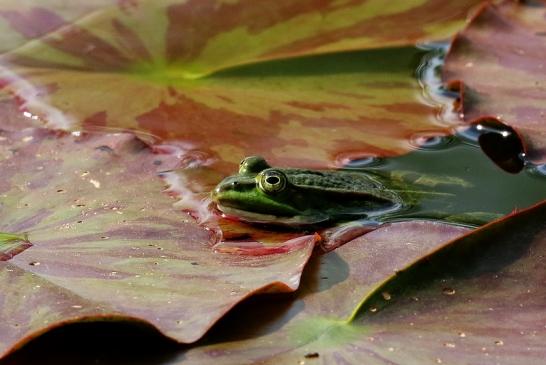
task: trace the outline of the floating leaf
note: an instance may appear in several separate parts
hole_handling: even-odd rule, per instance
[[[238,64],[282,57],[375,47],[411,45],[416,41],[427,41],[448,35],[461,24],[461,20],[476,0],[467,0],[446,4],[440,1],[394,1],[386,8],[381,0],[341,2],[308,0],[300,2],[280,1],[267,4],[267,12],[261,2],[247,0],[236,2],[193,0],[187,1],[138,2],[129,12],[115,7],[106,8],[43,38],[32,41],[2,57],[0,77],[7,90],[17,96],[22,108],[48,125],[71,130],[99,128],[128,129],[166,139],[184,141],[184,148],[203,151],[222,160],[226,172],[244,156],[250,154],[263,154],[273,160],[317,166],[331,164],[339,153],[386,155],[399,154],[412,149],[406,140],[418,130],[447,131],[433,119],[434,107],[419,102],[419,87],[412,74],[423,53],[412,48],[400,48],[279,61],[222,72],[206,79],[192,80],[195,76]]]
[[[182,342],[192,342],[201,337],[210,326],[239,301],[257,292],[293,291],[297,288],[301,272],[314,247],[314,236],[297,238],[292,250],[286,254],[248,257],[237,255],[213,253],[210,232],[199,227],[189,217],[173,208],[173,199],[162,193],[163,185],[155,172],[158,167],[167,168],[175,162],[170,155],[154,154],[143,142],[128,134],[84,134],[79,136],[36,129],[27,129],[20,132],[2,132],[0,143],[0,163],[0,232],[22,236],[33,245],[10,258],[0,255],[0,274],[1,287],[0,300],[0,351],[3,355],[15,346],[48,329],[65,323],[91,319],[136,320],[150,323],[168,336]]]
[[[529,145],[529,158],[537,162],[546,162],[546,107],[544,103],[546,96],[546,25],[544,19],[546,15],[546,5],[542,2],[527,2],[505,1],[498,5],[484,5],[465,30],[458,35],[453,42],[444,67],[444,78],[461,91],[461,110],[466,121],[488,116],[496,117],[514,127],[522,133]]]
[[[437,0],[393,0],[386,7],[382,1],[374,0],[340,1],[304,0],[295,3],[290,0],[270,2],[247,0],[230,1],[212,0],[162,0],[158,1],[124,1],[115,6],[106,7],[74,24],[67,24],[60,13],[84,12],[92,6],[71,7],[58,9],[55,5],[18,10],[14,9],[2,13],[13,29],[26,36],[53,32],[27,45],[15,53],[31,63],[69,66],[77,69],[112,70],[129,70],[139,66],[146,68],[166,65],[173,66],[179,74],[187,78],[193,78],[232,66],[260,61],[321,53],[411,45],[420,42],[443,39],[460,27],[470,8],[480,2],[476,0],[463,0],[447,3]],[[42,53],[33,53],[37,46],[42,48]],[[64,25],[57,33],[51,31]]]
[[[407,254],[405,243],[415,243],[416,235],[403,238],[393,232],[375,231],[338,249],[314,263],[317,270],[305,276],[298,297],[273,306],[265,303],[248,308],[224,322],[207,344],[188,350],[183,356],[183,364],[234,363],[312,363],[316,357],[322,363],[360,364],[364,363],[415,364],[435,363],[464,364],[505,364],[540,363],[546,354],[544,346],[546,324],[543,313],[545,303],[544,280],[544,258],[546,254],[546,228],[544,220],[546,203],[492,224],[439,248],[428,244],[429,253],[415,264],[395,275],[388,270],[401,270],[399,258]],[[361,309],[345,322],[348,303]],[[371,291],[376,294],[359,305],[356,293],[365,295]],[[420,244],[426,242],[439,231],[432,229]],[[381,273],[393,278],[381,286]],[[408,254],[406,263],[418,256]]]

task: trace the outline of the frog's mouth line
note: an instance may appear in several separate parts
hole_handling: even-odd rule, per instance
[[[270,224],[291,226],[302,225],[310,225],[319,224],[329,220],[329,217],[325,215],[313,217],[299,215],[291,217],[285,217],[266,214],[246,211],[222,205],[218,203],[217,204],[218,209],[228,218],[233,217],[245,222],[254,223]]]

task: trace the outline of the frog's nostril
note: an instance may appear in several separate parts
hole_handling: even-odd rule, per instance
[[[211,194],[213,198],[217,196],[218,194],[222,192],[222,190],[223,190],[221,186],[217,186],[212,190]]]

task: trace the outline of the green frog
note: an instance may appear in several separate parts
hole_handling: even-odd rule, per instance
[[[225,179],[212,191],[212,198],[222,212],[249,222],[260,223],[295,225],[321,224],[326,222],[346,220],[352,217],[375,216],[399,210],[404,204],[403,195],[386,187],[384,179],[380,175],[372,173],[358,173],[349,171],[296,169],[292,168],[273,168],[261,156],[251,156],[242,160],[238,174]]]
[[[546,185],[544,177],[528,168],[519,174],[510,174],[498,169],[477,147],[453,137],[443,148],[434,151],[418,150],[405,155],[381,160],[368,166],[350,166],[341,169],[323,170],[272,167],[260,156],[247,157],[241,161],[238,174],[230,176],[221,181],[211,193],[211,198],[224,215],[253,223],[294,226],[317,225],[332,225],[338,223],[358,220],[380,223],[417,218],[439,220],[451,223],[472,226],[481,225],[509,213],[515,209],[526,207],[546,198]]]

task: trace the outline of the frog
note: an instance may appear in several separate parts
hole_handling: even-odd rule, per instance
[[[509,174],[496,167],[479,149],[459,138],[451,138],[441,149],[433,151],[417,150],[401,156],[378,159],[379,163],[363,166],[328,169],[312,169],[271,166],[262,156],[250,156],[242,159],[237,173],[223,179],[211,192],[211,199],[223,216],[254,224],[263,224],[290,227],[319,226],[329,226],[357,221],[376,224],[415,219],[435,220],[451,224],[475,227],[488,223],[518,209],[524,208],[546,198],[546,178],[537,175],[530,167],[518,174]]]
[[[404,199],[400,194],[386,187],[384,180],[380,174],[333,170],[318,170],[294,168],[279,168],[270,166],[262,156],[249,156],[241,161],[238,174],[226,178],[218,184],[210,196],[220,211],[226,215],[238,218],[247,222],[277,225],[315,225],[346,220],[356,217],[370,217],[382,215],[399,210],[404,206]]]

